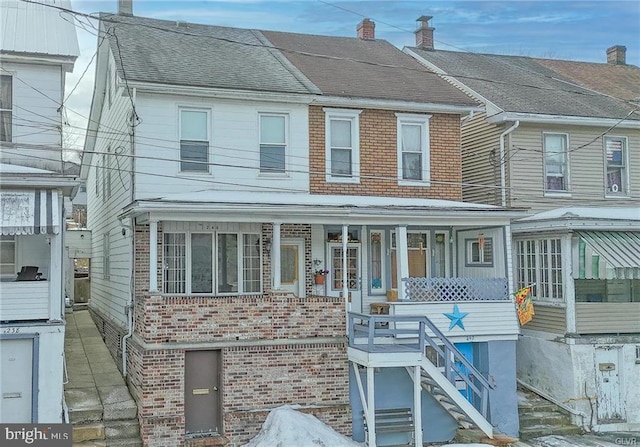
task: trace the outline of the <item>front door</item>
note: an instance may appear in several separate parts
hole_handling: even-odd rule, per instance
[[[473,392],[467,385],[463,378],[457,376],[455,380],[456,387],[467,400],[473,403]],[[455,343],[455,346],[468,361],[473,365],[473,344],[469,342],[464,343]],[[470,372],[466,366],[458,359],[454,358],[455,365],[460,372],[470,379]]]
[[[304,240],[295,240],[283,239],[281,242],[281,290],[293,292],[296,297],[306,297],[305,288],[304,261]]]
[[[222,433],[220,414],[222,390],[220,380],[220,366],[221,352],[217,351],[185,351],[185,429],[187,435]]]
[[[1,358],[0,375],[0,389],[2,394],[0,404],[0,422],[5,423],[27,423],[32,422],[33,356],[33,338],[7,339],[0,341],[0,354]]]
[[[329,257],[331,264],[329,275],[330,279],[329,285],[330,289],[333,294],[340,294],[343,289],[343,281],[346,280],[350,298],[350,309],[359,312],[362,307],[360,253],[360,246],[355,244],[349,244],[347,248],[347,268],[345,273],[343,266],[343,250],[342,245],[329,245]]]
[[[621,371],[619,367],[620,351],[620,347],[616,346],[602,346],[595,349],[596,384],[597,392],[597,410],[598,422],[601,424],[613,422],[620,422],[625,420],[621,403],[620,382],[620,377]]]

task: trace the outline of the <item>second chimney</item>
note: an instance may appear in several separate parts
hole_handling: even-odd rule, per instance
[[[417,30],[415,31],[416,39],[416,47],[427,50],[434,50],[434,32],[435,28],[430,27],[428,23],[432,16],[424,16],[424,15],[416,19],[419,23]]]
[[[357,34],[358,38],[365,40],[375,40],[375,23],[368,18],[364,18],[357,26]]]
[[[626,47],[621,45],[616,45],[607,49],[607,63],[614,65],[626,65]]]
[[[118,0],[118,14],[121,15],[129,16],[133,16],[133,0]]]

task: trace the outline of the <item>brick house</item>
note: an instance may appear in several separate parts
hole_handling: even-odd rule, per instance
[[[346,337],[358,314],[366,319],[372,310],[387,310],[386,318],[413,325],[400,314],[427,314],[426,308],[435,308],[433,319],[448,348],[432,348],[434,353],[447,351],[447,368],[454,358],[499,380],[484,401],[492,419],[450,387],[475,422],[507,432],[517,430],[515,391],[515,341],[518,329],[509,295],[508,222],[516,213],[505,208],[460,202],[460,119],[476,108],[476,103],[385,41],[374,39],[373,22],[363,21],[359,38],[322,37],[220,27],[134,17],[130,9],[102,16],[100,31],[109,43],[98,48],[97,76],[81,174],[87,182],[88,227],[92,230],[92,294],[90,309],[137,402],[143,442],[147,446],[220,444],[241,445],[257,433],[269,410],[284,404],[298,405],[345,435],[364,440],[365,432],[357,383],[364,376],[376,394],[384,383],[374,384],[374,363],[362,364],[356,336]],[[399,391],[367,407],[369,445],[376,445],[373,411],[393,405],[411,406],[419,429],[424,420],[437,421],[423,439],[449,440],[459,424],[434,399],[421,402],[420,381],[407,375],[405,358],[384,375]],[[412,303],[412,292],[428,286],[409,288],[408,277],[435,278],[442,290],[467,290],[459,307],[470,315],[468,326],[450,327],[446,314],[452,310],[457,298]],[[498,292],[480,297],[470,292],[474,284],[491,284],[497,279]],[[469,342],[468,361],[451,343]],[[420,443],[422,430],[407,434]],[[414,366],[427,359],[420,351]],[[413,337],[424,341],[426,331]]]
[[[462,154],[463,198],[473,202],[529,207],[536,215],[512,221],[514,282],[517,287],[532,285],[536,317],[524,327],[518,345],[518,377],[522,384],[567,409],[572,415],[575,424],[597,431],[636,430],[640,423],[640,391],[635,382],[640,361],[640,175],[640,67],[625,63],[626,48],[618,44],[609,48],[600,63],[433,50],[433,30],[425,19],[416,34],[431,34],[430,44],[405,49],[425,66],[484,103],[484,110],[465,122],[462,128]]]

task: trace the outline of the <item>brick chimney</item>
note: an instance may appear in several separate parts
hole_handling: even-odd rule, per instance
[[[357,26],[357,35],[359,39],[366,40],[375,40],[375,23],[368,18],[364,18]]]
[[[621,45],[616,45],[607,49],[606,54],[607,52],[607,63],[614,65],[626,65],[626,47]]]
[[[131,16],[133,16],[133,0],[118,0],[117,6],[118,4],[117,11],[118,15]]]
[[[416,38],[416,47],[427,50],[434,50],[434,41],[433,37],[435,28],[430,27],[428,23],[432,16],[425,16],[423,15],[416,20],[419,22],[418,27],[415,32]]]

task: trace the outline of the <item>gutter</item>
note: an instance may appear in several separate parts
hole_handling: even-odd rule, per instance
[[[628,116],[624,118],[605,118],[589,117],[569,116],[542,114],[507,112],[502,112],[487,119],[488,123],[497,124],[512,121],[520,121],[528,123],[549,124],[606,127],[615,126],[619,128],[627,128],[636,129],[640,128],[640,120],[634,119],[630,119]]]
[[[514,124],[500,135],[499,142],[500,140],[500,175],[501,185],[500,183],[501,191],[501,203],[502,207],[506,207],[506,171],[505,148],[505,137],[515,130],[519,126],[520,122],[519,120],[516,120]]]

